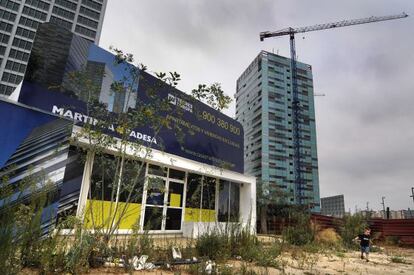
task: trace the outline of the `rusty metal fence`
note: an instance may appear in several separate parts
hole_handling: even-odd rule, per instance
[[[384,240],[391,237],[399,241],[399,243],[406,245],[414,245],[414,219],[381,219],[375,218],[369,220],[368,223],[373,233],[376,233],[380,239]],[[320,229],[331,228],[338,230],[343,223],[343,219],[316,214],[311,214],[311,221],[315,224],[317,224]],[[273,234],[281,234],[284,227],[289,226],[294,226],[291,221],[285,218],[278,218],[274,216],[268,219],[267,223],[268,233]],[[258,221],[258,232],[261,233],[260,228],[260,224]]]

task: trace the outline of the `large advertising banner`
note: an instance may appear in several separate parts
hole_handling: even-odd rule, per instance
[[[42,189],[49,190],[48,200],[42,212],[42,227],[45,231],[49,226],[54,224],[57,218],[62,215],[68,210],[72,213],[76,210],[83,174],[83,163],[80,159],[80,153],[72,148],[69,143],[73,125],[71,121],[38,110],[0,99],[0,128],[5,130],[0,132],[0,176],[3,180],[2,191],[0,198],[0,210],[4,210],[4,206],[18,202],[26,202],[31,195]],[[49,185],[53,182],[53,188]]]
[[[165,112],[161,114],[173,125],[169,127],[163,127],[160,131],[155,133],[153,127],[143,125],[129,132],[130,141],[144,142],[152,147],[181,157],[243,173],[243,129],[240,123],[167,84],[145,71],[141,70],[126,62],[121,62],[117,56],[70,32],[51,23],[44,23],[38,28],[27,70],[20,94],[19,102],[68,118],[78,123],[94,123],[98,114],[88,111],[86,101],[92,96],[105,106],[108,112],[115,114],[128,112],[146,104],[154,104],[154,97],[148,95],[155,91],[157,100],[164,100],[181,112]],[[77,72],[82,72],[82,79],[86,78],[87,82],[74,81],[73,75]],[[116,136],[116,125],[108,128],[108,133]],[[79,87],[87,84],[94,88],[88,90],[86,86]],[[183,133],[177,134],[178,129]]]

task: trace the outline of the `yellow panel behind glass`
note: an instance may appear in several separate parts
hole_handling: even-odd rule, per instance
[[[207,209],[189,208],[185,208],[185,214],[184,221],[189,222],[215,222],[216,220],[216,212],[215,210]]]
[[[140,214],[141,208],[141,204],[134,203],[130,203],[118,202],[118,209],[115,215],[115,204],[114,202],[98,200],[87,200],[85,214],[85,224],[87,228],[108,228],[114,218],[114,222],[118,222],[121,215],[123,213],[122,217],[119,223],[119,229],[132,229],[135,224],[139,223]]]

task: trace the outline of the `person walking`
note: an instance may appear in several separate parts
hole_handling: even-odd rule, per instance
[[[360,246],[361,254],[361,259],[364,259],[364,252],[365,254],[365,258],[367,262],[369,262],[369,258],[371,239],[371,231],[368,227],[364,229],[364,233],[357,236],[354,240],[359,242]]]

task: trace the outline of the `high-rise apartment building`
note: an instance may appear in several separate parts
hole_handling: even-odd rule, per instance
[[[297,61],[297,77],[299,100],[301,108],[299,122],[300,174],[301,182],[298,184],[294,160],[295,151],[292,102],[293,100],[291,59],[286,58],[263,50],[254,60],[237,80],[236,103],[236,119],[244,126],[244,151],[245,173],[256,176],[259,184],[263,185],[264,189],[279,190],[284,191],[284,200],[290,204],[304,204],[311,207],[313,211],[320,211],[320,204],[315,119],[314,100],[312,70],[311,66]],[[268,192],[269,196],[274,196],[275,192]]]
[[[107,0],[0,0],[0,95],[10,95],[23,78],[28,62],[34,38],[39,24],[45,22],[52,22],[68,29],[84,38],[97,44],[99,42]]]

